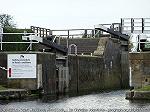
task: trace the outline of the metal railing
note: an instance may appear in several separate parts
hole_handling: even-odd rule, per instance
[[[144,39],[143,36],[139,35],[137,35],[133,42],[130,43],[133,44],[133,48],[132,48],[131,52],[140,52],[145,51],[143,49],[149,49],[149,50],[146,51],[150,51],[150,50],[150,48],[148,48],[145,48],[147,44],[148,45],[149,43],[149,47],[150,47],[150,43],[149,39],[150,41],[150,37],[145,35],[144,34]],[[143,41],[144,41],[144,42],[143,43]],[[142,47],[142,48],[141,49],[141,47]]]
[[[38,33],[38,36],[43,37],[52,36],[56,36],[62,38],[78,38],[76,37],[80,38],[84,38],[85,36],[85,38],[92,37],[90,38],[95,38],[95,34],[99,34],[96,32],[102,33],[100,32],[96,29],[64,29],[52,30],[44,28],[37,27],[33,26],[31,26],[31,30],[36,33]]]
[[[121,18],[121,29],[122,33],[127,33],[125,34],[131,33],[138,34],[142,33],[146,34],[150,34],[150,18]]]
[[[21,42],[16,41],[6,42],[3,41],[3,35],[37,35],[37,33],[26,33],[26,31],[23,32],[25,33],[3,33],[3,28],[0,28],[0,50],[3,51],[3,44],[30,44],[28,48],[26,49],[31,48],[29,49],[32,50],[32,44],[40,43],[38,42],[32,42],[34,41],[27,42],[19,41]],[[26,51],[27,51],[28,50],[26,50]]]
[[[68,50],[68,54],[72,54],[72,50],[71,50],[72,48],[73,46],[75,51],[74,54],[77,55],[77,45],[73,44],[70,44]]]

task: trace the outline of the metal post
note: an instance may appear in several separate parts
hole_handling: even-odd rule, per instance
[[[79,60],[77,55],[76,54],[76,59],[77,63],[76,61],[77,65],[76,63],[77,67],[77,93],[79,93]]]
[[[58,39],[58,43],[60,46],[60,37],[61,39],[60,35]]]
[[[84,35],[87,39],[88,38],[87,34],[87,30],[85,30]]]
[[[77,45],[73,44],[71,44],[70,46],[69,44],[68,50],[68,54],[71,54],[71,47],[73,46],[75,49],[75,55],[77,55]]]
[[[96,36],[98,31],[99,30],[95,30],[94,38],[98,37]]]
[[[144,18],[142,18],[142,33],[144,33]]]
[[[123,19],[121,17],[121,21],[120,32],[123,33],[123,32],[124,28],[123,30],[124,24],[123,23]]]
[[[30,40],[30,51],[32,51],[32,40]],[[28,31],[24,30],[24,36],[26,36],[27,32]]]
[[[68,69],[69,70],[68,66],[69,67],[68,65],[69,63],[68,59],[69,61],[69,48],[68,48],[69,44],[68,42],[69,36],[69,29],[68,31],[67,44],[68,53],[67,51],[66,65],[66,69],[67,67]],[[68,74],[69,78],[70,80],[70,76]],[[60,37],[59,38],[60,40]],[[68,71],[68,73],[69,73],[69,72]]]
[[[42,37],[42,30],[43,29],[39,28],[40,37]]]
[[[68,29],[68,33],[67,42],[67,49],[69,45],[69,44],[68,40],[69,42],[69,31]]]
[[[30,51],[32,51],[32,40],[30,40],[31,44],[30,42]]]
[[[132,87],[133,86],[132,83],[132,76],[131,65],[129,68],[129,86]]]
[[[134,20],[135,19],[131,18],[131,33],[133,33],[134,29]]]
[[[3,48],[2,42],[3,38],[2,39],[3,35],[4,34],[0,34],[1,47],[1,52]],[[0,33],[3,33],[3,28],[0,28]]]
[[[139,53],[141,51],[140,44],[140,35],[138,35],[137,38],[138,38],[137,42],[139,47],[138,46]]]
[[[1,52],[3,48],[2,45],[2,35],[0,35],[1,45]]]

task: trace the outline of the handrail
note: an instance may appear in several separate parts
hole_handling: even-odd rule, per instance
[[[24,35],[28,34],[32,35],[33,34],[39,34],[37,33],[0,33],[0,34],[5,35],[16,35],[20,34]]]
[[[59,29],[57,30],[50,30],[53,31],[70,31],[83,30],[98,30],[96,29]]]
[[[149,37],[145,35],[137,35],[135,40],[134,38],[134,41],[131,42],[133,45],[132,51],[130,52],[141,52],[142,51],[141,46],[141,44],[150,44],[150,41],[147,41],[148,37],[149,39],[150,37]],[[142,40],[145,40],[145,42],[140,41]],[[142,38],[142,36],[143,36],[143,37]]]
[[[3,44],[29,44],[27,43],[31,44],[29,45],[32,49],[32,43],[40,43],[38,42],[31,42],[33,41],[27,42],[18,42],[14,41],[8,42],[3,42],[3,35],[33,35],[34,34],[35,35],[39,33],[28,33],[24,31],[23,33],[4,33],[3,30],[0,32],[0,43],[1,49],[0,49],[2,52],[3,48]]]
[[[71,44],[69,45],[68,54],[71,54],[71,47],[73,46],[75,49],[75,55],[77,55],[77,45],[73,44]]]

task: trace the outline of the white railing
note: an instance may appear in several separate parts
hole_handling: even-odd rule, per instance
[[[1,48],[2,51],[2,39],[3,35],[1,33],[3,33],[3,28],[1,26],[0,29],[0,40],[1,44],[0,42]]]
[[[141,44],[150,44],[150,37],[145,35],[137,35],[136,38],[135,37],[133,42],[130,42],[133,44],[133,48],[132,48],[131,52],[141,52],[142,51],[141,46]],[[146,40],[146,42],[142,42],[139,40]],[[143,37],[144,37],[144,38],[143,39]],[[144,46],[145,48],[145,45]]]
[[[71,50],[72,46],[73,46],[75,50],[74,54],[77,55],[77,45],[73,44],[70,44],[68,50],[68,54],[71,54],[73,52]]]
[[[3,48],[3,44],[30,44],[26,51],[30,48],[31,51],[32,49],[32,44],[35,44],[41,42],[42,39],[37,38],[37,35],[36,37],[37,33],[26,33],[26,31],[23,32],[25,33],[5,33],[3,32],[3,28],[0,27],[0,49],[2,52]],[[3,42],[3,35],[23,35],[22,38],[22,40],[28,40],[29,38],[30,42],[24,42],[20,41],[22,42],[15,41],[7,42]],[[36,40],[37,42],[33,42],[32,40]],[[30,36],[25,36],[25,35],[29,35]],[[38,39],[38,40],[35,39],[35,37]]]

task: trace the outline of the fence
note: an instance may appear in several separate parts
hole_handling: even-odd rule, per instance
[[[32,44],[35,43],[40,43],[38,42],[34,42],[30,40],[30,42],[24,42],[22,41],[18,42],[20,41],[16,41],[4,42],[3,39],[3,35],[34,35],[38,33],[26,33],[26,31],[23,32],[25,33],[5,33],[3,32],[3,28],[0,27],[0,50],[3,51],[3,44],[30,44],[28,48],[27,49],[28,51],[29,47],[31,51],[32,49]]]
[[[132,47],[131,52],[137,52],[146,51],[150,51],[150,40],[149,42],[150,38],[148,35],[139,34],[140,35],[137,35],[136,37],[132,37],[134,38],[132,43],[131,41],[131,44],[133,45],[131,45],[133,48]]]
[[[94,37],[101,34],[102,32],[99,31],[95,29],[70,29],[56,30],[52,30],[44,28],[37,27],[33,26],[31,26],[31,30],[39,35],[36,35],[42,37],[52,36],[56,36],[64,38],[72,38],[81,37],[83,38]]]
[[[150,18],[122,18],[121,21],[121,29],[122,33],[127,33],[125,34],[131,33],[138,34],[142,33],[146,33],[150,34]]]

